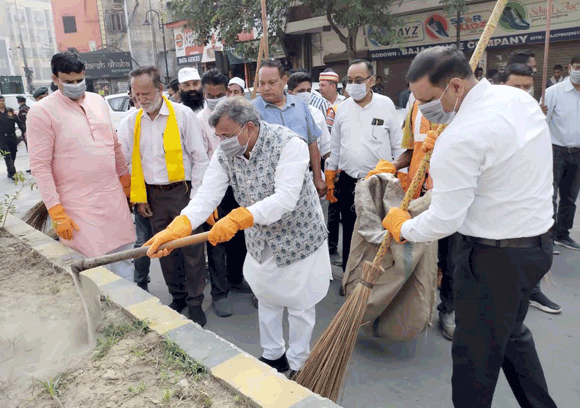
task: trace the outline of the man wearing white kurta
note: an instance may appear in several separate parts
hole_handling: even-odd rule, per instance
[[[239,96],[220,102],[209,120],[221,142],[206,172],[201,186],[186,208],[168,227],[153,238],[148,255],[154,257],[166,256],[170,250],[157,251],[160,244],[191,234],[192,229],[203,223],[222,199],[229,185],[233,187],[235,199],[242,205],[214,224],[208,239],[213,244],[228,241],[240,230],[245,229],[248,253],[244,265],[244,275],[259,300],[260,339],[263,350],[261,360],[281,372],[300,369],[310,352],[310,341],[315,321],[315,306],[327,293],[331,276],[331,266],[326,244],[327,235],[317,194],[308,170],[309,156],[308,146],[302,138],[288,128],[260,121],[258,113],[251,103]],[[289,347],[287,353],[283,336],[282,322],[284,308],[288,309],[289,328]]]

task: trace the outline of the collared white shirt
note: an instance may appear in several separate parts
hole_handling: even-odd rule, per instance
[[[209,125],[209,119],[213,113],[206,104],[203,110],[199,111],[197,114],[198,120],[199,118],[203,126],[203,140],[206,151],[208,158],[212,158],[213,154],[219,145],[219,139],[215,136],[215,132],[214,128]]]
[[[142,166],[145,182],[151,185],[170,185],[166,164],[163,140],[163,135],[169,114],[169,109],[164,101],[159,113],[156,118],[152,120],[147,113],[143,111],[141,121],[140,149]],[[181,139],[185,179],[191,181],[192,188],[191,197],[196,192],[201,182],[209,161],[203,141],[202,123],[191,109],[178,103],[172,103],[175,112]],[[136,118],[139,110],[123,119],[119,126],[118,135],[119,140],[122,144],[127,163],[130,167],[132,158],[134,129]]]
[[[327,100],[331,106],[336,105],[338,105],[345,101],[347,98],[339,93],[337,93],[337,97],[335,101],[333,102],[332,102],[327,99]]]
[[[553,225],[552,182],[552,152],[547,124],[538,103],[525,91],[503,85],[492,85],[483,78],[466,96],[454,119],[437,140],[430,165],[430,173],[433,179],[432,201],[428,210],[415,218],[404,223],[400,233],[405,239],[415,242],[433,241],[458,232],[465,235],[491,239],[505,239],[537,236],[546,232]]]
[[[305,171],[308,171],[309,155],[308,146],[299,138],[295,137],[289,140],[281,152],[275,173],[275,193],[270,196],[246,208],[254,218],[254,224],[268,225],[277,221],[286,213],[293,211],[297,204],[303,184]],[[187,207],[182,210],[181,214],[187,216],[194,230],[203,223],[222,200],[229,185],[229,176],[218,160],[218,155],[214,154],[211,159],[210,164],[203,178],[203,182],[196,195],[191,200]]]
[[[405,151],[401,148],[402,136],[401,125],[398,121],[395,106],[389,97],[373,93],[371,102],[362,109],[351,97],[344,101],[337,110],[331,134],[331,154],[326,164],[326,168],[332,170],[340,169],[353,178],[361,178],[374,168],[380,159],[391,161]]]
[[[319,109],[309,105],[308,108],[313,118],[316,125],[320,128],[322,133],[318,141],[318,146],[321,157],[330,152],[330,133],[326,124],[326,119]]]
[[[550,131],[552,144],[564,147],[580,147],[580,91],[576,90],[571,82],[568,76],[564,81],[550,87],[546,90],[545,103],[548,108],[547,119]]]

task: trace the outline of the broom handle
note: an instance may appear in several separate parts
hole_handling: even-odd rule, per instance
[[[474,51],[470,60],[470,65],[473,70],[476,68],[483,54],[490,39],[494,32],[508,0],[498,0],[495,6]],[[432,155],[432,151],[428,151],[425,155],[408,189],[400,206],[400,209],[407,210],[411,200],[420,188],[429,166],[429,162]],[[383,260],[392,239],[391,233],[387,233],[373,261],[373,265],[378,266],[382,265]],[[445,129],[445,125],[441,124],[436,129],[438,136]]]
[[[83,259],[73,263],[71,266],[73,272],[79,273],[85,270],[105,265],[124,260],[140,258],[146,255],[149,246],[146,246],[116,253],[97,257]],[[165,243],[159,247],[159,250],[168,248],[169,249],[173,249],[180,248],[205,242],[208,240],[209,232],[206,232],[198,234],[192,235]]]
[[[548,72],[547,73],[548,67],[549,46],[550,42],[551,20],[552,0],[547,0],[547,4],[546,11],[547,15],[546,28],[545,40],[544,55],[543,67],[542,82],[541,84],[542,88],[541,98],[540,100],[541,104],[545,104],[545,97]]]

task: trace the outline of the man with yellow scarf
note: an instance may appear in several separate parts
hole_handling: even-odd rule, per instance
[[[131,191],[130,198],[139,214],[150,219],[152,230],[154,234],[165,229],[189,202],[190,197],[196,193],[209,162],[202,138],[202,125],[192,110],[183,105],[172,103],[162,95],[163,89],[158,68],[151,66],[136,68],[130,73],[132,93],[141,106],[139,110],[131,114],[119,129],[119,137],[128,163],[131,167]],[[173,300],[169,306],[179,312],[187,308],[187,317],[203,326],[206,322],[206,316],[202,309],[203,291],[205,284],[205,260],[203,246],[198,245],[176,250],[168,257],[161,259],[161,266],[164,278]],[[192,233],[204,232],[199,228]]]

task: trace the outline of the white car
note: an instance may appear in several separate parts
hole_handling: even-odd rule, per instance
[[[117,130],[120,123],[122,119],[126,116],[127,112],[130,108],[129,103],[130,98],[126,93],[124,93],[105,96],[105,99],[109,107],[110,116],[114,127]]]
[[[17,112],[19,108],[19,104],[16,98],[18,96],[23,96],[26,98],[26,102],[27,106],[31,107],[36,103],[34,99],[31,95],[27,94],[3,94],[4,98],[5,98],[6,106],[15,110]]]

